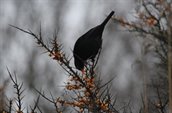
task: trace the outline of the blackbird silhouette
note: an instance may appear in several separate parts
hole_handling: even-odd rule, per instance
[[[102,45],[102,37],[103,31],[105,27],[105,26],[110,19],[114,13],[114,11],[112,11],[103,22],[99,25],[91,29],[84,34],[80,37],[79,37],[74,46],[73,54],[74,56],[74,62],[75,66],[77,69],[82,71],[84,68],[84,66],[87,60],[90,59],[91,59],[93,62],[100,49]]]

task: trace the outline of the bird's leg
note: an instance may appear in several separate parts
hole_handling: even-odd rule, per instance
[[[95,59],[94,58],[90,59],[92,60],[92,65],[90,69],[90,73],[92,77],[93,77],[93,76],[95,72],[94,71],[95,63]]]

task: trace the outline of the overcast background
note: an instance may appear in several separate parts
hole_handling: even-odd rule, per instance
[[[114,10],[116,16],[120,16],[128,19],[132,19],[132,14],[136,4],[134,0],[0,0],[0,84],[9,77],[6,68],[7,66],[11,72],[15,72],[20,81],[24,82],[24,89],[26,89],[24,93],[26,102],[24,104],[27,106],[33,103],[36,94],[33,90],[33,87],[40,88],[46,91],[50,90],[56,96],[60,96],[62,93],[64,84],[67,80],[67,76],[62,68],[46,54],[41,54],[45,51],[41,48],[39,48],[32,37],[9,26],[11,24],[25,29],[29,29],[38,34],[40,25],[41,25],[44,39],[46,41],[51,39],[55,30],[58,30],[58,38],[61,44],[63,44],[63,49],[68,56],[72,57],[72,52],[75,41],[84,33],[91,28],[101,23],[112,10]],[[132,100],[133,109],[140,105],[139,104],[140,96],[142,88],[141,76],[136,72],[139,68],[135,65],[141,55],[141,41],[139,40],[133,35],[120,27],[118,23],[111,20],[107,25],[103,34],[103,47],[97,68],[99,74],[103,80],[105,82],[114,77],[115,77],[112,88],[112,94],[118,95],[120,103],[127,101]],[[7,90],[6,95],[10,98],[13,94],[13,90]],[[10,82],[8,89],[13,89]],[[73,58],[71,63],[73,66]],[[48,107],[44,107],[44,109],[48,109]],[[42,106],[46,106],[43,103]]]

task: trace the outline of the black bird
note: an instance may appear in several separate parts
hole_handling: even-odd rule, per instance
[[[114,11],[112,11],[103,22],[99,25],[91,29],[79,38],[78,39],[75,44],[74,47],[73,53],[74,55],[74,59],[75,67],[79,70],[83,70],[84,68],[85,62],[89,59],[91,59],[93,61],[102,45],[102,34],[105,26],[110,19],[114,13]]]

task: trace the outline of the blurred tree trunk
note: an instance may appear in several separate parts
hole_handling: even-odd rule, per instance
[[[171,40],[172,36],[172,32],[171,34],[172,28],[172,27],[170,24],[168,27],[168,75],[169,79],[168,77],[169,81],[169,113],[172,113],[172,44],[171,46],[172,38]],[[170,21],[167,21],[171,23],[171,18],[172,20],[171,16],[172,18],[171,13],[168,20]]]
[[[167,27],[168,28],[167,31],[168,45],[168,74],[169,88],[169,113],[172,113],[172,15],[171,11],[172,11],[171,7],[171,3],[168,3],[167,8],[169,8],[169,13],[167,13],[168,17],[167,15],[167,24],[168,22]]]
[[[143,100],[144,108],[143,106],[144,110],[144,113],[148,113],[148,102],[147,87],[147,72],[146,74],[147,70],[146,67],[147,67],[145,63],[146,61],[145,57],[146,53],[145,47],[143,47],[141,51],[142,51],[141,54],[141,60],[142,64],[141,62],[142,66],[141,73],[142,73],[143,81]]]

